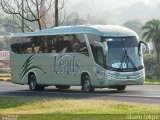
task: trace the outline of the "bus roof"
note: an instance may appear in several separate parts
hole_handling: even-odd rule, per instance
[[[70,34],[83,33],[87,33],[96,34],[100,36],[116,37],[123,36],[137,36],[137,34],[133,31],[127,28],[121,26],[113,25],[81,25],[77,26],[68,26],[56,27],[51,29],[47,29],[33,32],[19,33],[15,33],[11,36],[13,37],[34,36],[51,35],[55,35]]]

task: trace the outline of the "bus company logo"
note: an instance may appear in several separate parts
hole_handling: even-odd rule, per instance
[[[80,64],[79,60],[76,59],[76,57],[69,54],[61,53],[63,54],[59,54],[61,55],[55,57],[54,66],[54,73],[58,74],[59,73],[75,74],[76,74],[80,72]]]

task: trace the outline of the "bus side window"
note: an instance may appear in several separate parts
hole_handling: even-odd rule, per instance
[[[96,63],[103,67],[105,67],[105,60],[103,51],[102,47],[95,43],[95,41],[100,41],[100,37],[96,35],[92,34],[87,34],[90,44],[93,56]]]
[[[83,54],[87,56],[89,56],[88,50],[87,47],[84,36],[83,34],[75,34],[77,35],[73,35],[72,44],[72,52],[75,52]]]
[[[97,48],[96,52],[97,50],[97,62],[100,66],[105,67],[105,61],[104,63],[105,59],[104,61],[104,56],[102,47],[97,47],[96,50]]]
[[[51,53],[56,53],[55,43],[56,41],[56,36],[50,36],[48,39],[50,47],[51,48],[49,48]]]
[[[32,46],[32,52],[36,54],[40,52],[40,44],[39,40],[40,42],[39,37],[34,36],[33,38],[32,36],[32,43],[31,48]]]
[[[54,44],[54,47],[57,52],[58,53],[62,52],[62,50],[66,49],[65,53],[66,52],[71,52],[71,44],[69,40],[69,36],[67,35],[61,35],[63,36],[58,36],[57,35],[56,40]]]
[[[71,42],[70,35],[65,35],[64,38],[64,48],[66,48],[66,52],[72,52],[72,47]]]
[[[38,41],[39,45],[35,47],[38,47],[39,47],[39,53],[51,53],[50,45],[49,44],[49,40],[48,36],[42,36],[38,38],[39,40]],[[37,48],[37,49],[38,49],[38,48]]]
[[[63,50],[63,36],[56,36],[55,47],[55,48],[58,54],[59,53]]]
[[[97,64],[103,67],[105,67],[105,63],[103,51],[102,47],[91,44],[91,47],[94,59]]]
[[[24,38],[22,37],[18,37],[20,38],[16,38],[12,39],[13,44],[12,42],[11,44],[11,48],[12,52],[19,54],[23,53],[23,52],[25,49],[23,47]]]

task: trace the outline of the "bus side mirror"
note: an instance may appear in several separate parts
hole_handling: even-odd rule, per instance
[[[139,49],[138,47],[139,51],[138,49],[140,55],[140,49],[142,45],[146,47],[143,48],[145,49],[145,53],[150,54],[150,47],[148,43],[143,41],[140,41],[139,44]]]
[[[105,57],[106,56],[108,51],[106,46],[102,43],[97,41],[95,41],[93,42],[97,44],[101,47],[102,47]]]

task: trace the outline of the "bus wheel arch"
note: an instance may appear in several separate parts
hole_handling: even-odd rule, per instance
[[[81,90],[85,92],[93,92],[94,90],[94,86],[93,88],[92,84],[89,74],[86,72],[85,72],[81,74],[81,86],[82,86]]]

